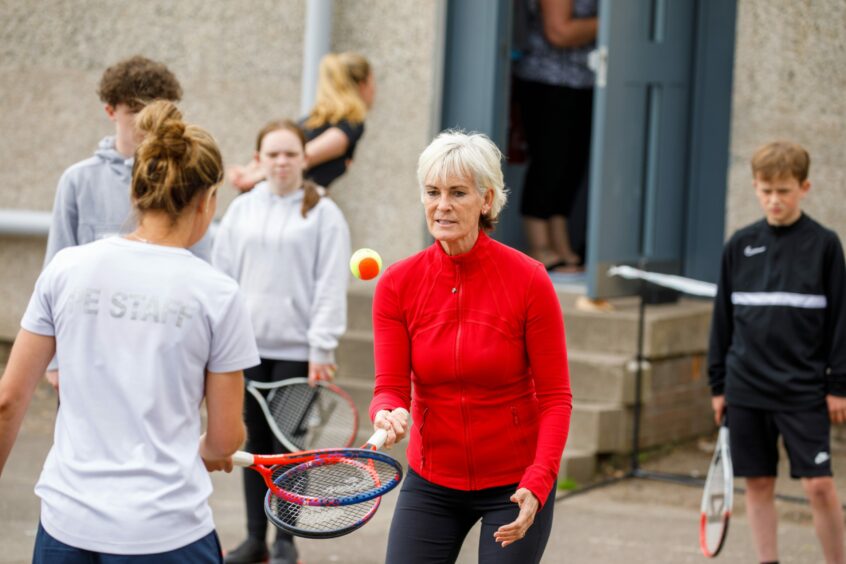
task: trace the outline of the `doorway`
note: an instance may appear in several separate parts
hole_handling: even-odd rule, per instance
[[[640,265],[646,269],[715,281],[724,237],[725,196],[727,179],[736,0],[600,0],[590,171],[582,202],[587,216],[585,293],[594,298],[634,294],[637,286],[607,277],[607,268],[614,264]],[[529,0],[466,0],[448,3],[441,125],[486,133],[507,153],[511,105],[511,67],[514,54],[515,13]],[[519,211],[526,163],[510,162],[505,165],[506,183],[512,190],[494,237],[525,252],[526,248]]]

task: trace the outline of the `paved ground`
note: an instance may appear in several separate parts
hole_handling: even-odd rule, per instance
[[[544,562],[574,564],[599,563],[689,563],[705,561],[698,551],[698,509],[700,492],[696,489],[673,484],[633,479],[557,502],[554,527]],[[29,563],[38,515],[38,500],[31,491],[51,441],[55,399],[50,389],[40,387],[0,483],[0,563]],[[366,564],[382,562],[387,531],[395,498],[395,493],[387,495],[378,515],[364,528],[348,536],[328,541],[298,540],[304,564],[347,562]],[[813,533],[808,507],[779,502],[780,516],[781,563],[815,563],[823,561]],[[241,539],[243,527],[243,508],[240,496],[240,476],[216,474],[214,480],[216,490],[211,500],[223,545],[230,548]],[[672,449],[645,462],[647,468],[669,472],[701,472],[707,465],[707,445],[690,444]],[[754,563],[741,495],[738,500],[729,538],[719,561],[727,563]],[[473,548],[478,536],[472,536],[466,543],[459,562],[466,564],[476,561]],[[846,470],[846,455],[841,447],[835,450],[835,465],[843,477]],[[779,482],[779,493],[800,494],[796,482]],[[840,479],[841,494],[846,499],[846,479]]]

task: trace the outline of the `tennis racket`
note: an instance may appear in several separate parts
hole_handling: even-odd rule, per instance
[[[354,531],[370,520],[378,509],[382,495],[397,486],[402,478],[402,467],[395,459],[376,451],[386,440],[386,431],[378,430],[362,448],[328,449],[283,455],[262,456],[239,452],[232,456],[236,465],[249,467],[262,475],[269,488],[265,501],[265,512],[274,525],[297,536],[312,538],[332,538]]]
[[[701,504],[700,533],[700,548],[705,556],[712,558],[718,555],[726,539],[733,503],[733,471],[729,447],[729,429],[724,424],[720,429],[716,445],[707,476]]]
[[[319,380],[314,386],[310,386],[307,378],[292,378],[277,382],[259,382],[247,380],[246,389],[257,401],[273,433],[286,449],[292,452],[329,448],[349,447],[353,444],[358,427],[358,412],[351,397],[337,385]]]

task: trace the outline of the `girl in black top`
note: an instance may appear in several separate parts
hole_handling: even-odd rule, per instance
[[[318,85],[315,104],[309,114],[300,123],[307,138],[306,153],[308,169],[305,177],[328,189],[332,182],[345,173],[352,160],[357,143],[364,131],[364,121],[375,97],[375,82],[370,64],[365,57],[356,53],[346,52],[325,54],[320,64]],[[240,191],[248,191],[264,177],[254,160],[247,165],[232,167],[229,171],[229,179]]]

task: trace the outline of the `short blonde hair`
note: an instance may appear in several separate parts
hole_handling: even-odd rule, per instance
[[[505,186],[501,163],[503,156],[500,150],[486,135],[479,133],[468,133],[458,130],[446,130],[438,135],[422,152],[418,161],[417,177],[422,201],[427,182],[436,181],[442,182],[450,177],[467,178],[471,180],[482,197],[488,189],[493,190],[494,197],[490,211],[480,217],[480,225],[487,230],[491,230],[497,222],[499,215],[507,200],[508,191]]]
[[[775,180],[790,176],[802,183],[807,179],[810,167],[810,155],[801,145],[787,141],[775,141],[766,144],[756,150],[751,161],[751,167],[754,178],[759,176],[765,181]]]

